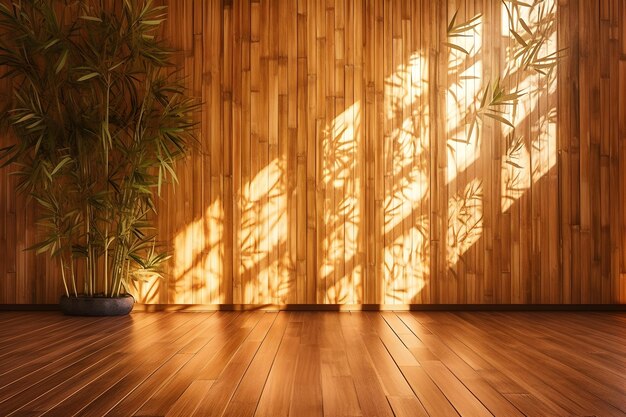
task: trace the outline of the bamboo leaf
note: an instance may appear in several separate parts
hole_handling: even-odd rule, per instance
[[[531,36],[533,36],[533,32],[524,20],[525,19],[520,18],[519,21],[520,24],[527,33]]]
[[[58,62],[57,62],[55,71],[57,75],[62,69],[63,69],[66,63],[69,51],[70,50],[66,49],[61,56]]]
[[[98,18],[99,17],[89,16],[84,15],[79,17],[81,19],[89,21],[102,22],[102,19]]]
[[[77,82],[80,82],[85,81],[91,79],[100,75],[98,72],[93,72],[88,74],[87,74],[77,79]]]
[[[109,68],[109,72],[113,71],[114,70],[120,66],[125,63],[125,60],[121,60],[120,62],[116,64]]]
[[[467,142],[468,143],[470,142],[474,129],[476,129],[476,133],[478,137],[479,132],[477,122],[477,115],[474,115],[474,116],[470,125],[468,133]]]
[[[458,79],[465,81],[474,81],[479,80],[482,78],[478,76],[468,75],[462,75],[458,77],[460,78]]]
[[[512,122],[501,116],[500,115],[488,112],[485,112],[484,115],[502,123],[509,126],[513,128],[515,127]]]
[[[447,32],[451,32],[452,28],[453,30],[454,25],[459,9],[457,9],[453,15],[447,27]]]
[[[34,113],[30,113],[26,115],[14,122],[14,124],[19,124],[29,120],[36,116],[36,114]]]
[[[73,160],[69,157],[66,157],[62,159],[53,170],[51,173],[51,176],[53,176],[66,165]]]
[[[487,86],[486,86],[484,91],[483,96],[480,102],[480,108],[484,108],[487,102],[487,99],[490,87],[490,81],[488,81]]]
[[[510,3],[517,6],[529,7],[533,7],[533,5],[522,1],[516,0],[509,0]],[[544,1],[542,0],[541,0],[539,1]]]
[[[443,42],[443,44],[451,48],[459,51],[467,55],[469,55],[469,51],[468,51],[460,46],[449,42]]]
[[[514,167],[519,169],[523,169],[523,166],[522,166],[511,159],[508,159],[504,162]]]
[[[155,20],[147,20],[141,21],[141,24],[146,25],[152,26],[159,25],[165,20],[163,19],[157,19]]]
[[[524,39],[513,29],[511,27],[510,32],[512,34],[519,44],[521,44],[525,49],[528,45]]]
[[[33,131],[41,130],[45,127],[41,126],[44,120],[40,118],[40,119],[34,122],[27,126],[26,127],[27,130],[35,130]],[[38,127],[39,127],[39,129],[35,129]]]
[[[43,49],[45,50],[48,49],[56,44],[61,40],[57,38],[58,39],[53,39],[44,45]]]
[[[507,13],[509,28],[512,28],[514,25],[514,20],[510,9],[506,1],[504,0],[501,1],[501,2],[505,9]]]
[[[34,150],[34,153],[36,156],[41,145],[43,139],[43,135],[40,135],[38,138],[37,142],[36,142]]]
[[[468,21],[457,26],[452,28],[453,29],[448,32],[451,33],[461,33],[470,31],[479,26],[481,22],[482,14],[478,14]]]

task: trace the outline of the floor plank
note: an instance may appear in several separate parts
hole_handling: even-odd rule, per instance
[[[258,324],[248,336],[245,341],[238,346],[226,365],[215,366],[209,371],[205,370],[203,374],[199,376],[199,380],[209,378],[215,381],[209,392],[202,400],[200,405],[193,414],[187,415],[213,417],[221,417],[232,397],[247,369],[253,359],[266,336],[276,317],[276,314],[268,313],[261,319]]]
[[[237,388],[231,400],[227,405],[224,413],[224,417],[251,417],[253,416],[262,393],[266,381],[275,361],[276,355],[284,335],[288,321],[287,314],[279,314],[263,342],[258,352],[252,360],[241,382]]]
[[[396,396],[392,396],[388,398],[388,399],[396,417],[428,417],[427,413],[420,402],[413,396],[400,397]]]
[[[153,373],[132,391],[129,391],[125,397],[103,416],[109,417],[122,416],[130,416],[143,406],[151,394],[155,392],[168,383],[171,379],[194,355],[186,353],[178,353],[164,363],[158,370]]]
[[[210,389],[215,381],[213,380],[201,380],[194,380],[190,385],[174,404],[170,409],[166,415],[166,417],[187,417],[193,415],[203,402],[202,401],[203,398],[208,395]]]
[[[256,409],[255,417],[285,417],[289,415],[289,409],[293,384],[298,356],[298,351],[302,329],[302,322],[289,321],[287,327],[273,364],[272,368],[264,387]]]
[[[134,313],[125,318],[69,318],[54,312],[0,312],[0,416],[170,416],[237,417],[498,416],[626,416],[626,315],[620,313],[510,312],[252,312],[206,312]]]

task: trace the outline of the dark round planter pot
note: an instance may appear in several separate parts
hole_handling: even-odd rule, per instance
[[[68,297],[64,295],[60,299],[60,306],[63,313],[67,315],[84,316],[120,316],[129,314],[133,308],[135,299],[130,295],[126,295],[118,297],[102,297],[72,296]]]

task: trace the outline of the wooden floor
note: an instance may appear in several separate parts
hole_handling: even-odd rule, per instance
[[[124,318],[69,318],[56,313],[0,313],[0,416],[16,415],[23,416],[238,416],[296,417],[319,416],[508,416],[626,416],[626,315],[622,313],[484,313],[408,312],[361,313],[255,312],[175,313],[136,313]]]

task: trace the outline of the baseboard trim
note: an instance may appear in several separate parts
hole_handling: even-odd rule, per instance
[[[214,311],[340,311],[472,311],[577,311],[583,312],[600,311],[610,311],[619,312],[626,311],[626,304],[213,304],[209,305],[201,304],[143,304],[137,303],[134,308],[134,312],[156,312],[187,311],[191,312]],[[60,307],[56,304],[0,304],[0,311],[58,311]]]
[[[161,304],[136,304],[134,311],[253,311],[257,310],[264,311],[392,311],[626,311],[626,304],[529,304],[516,304],[512,305],[496,304],[364,304],[267,304],[253,305],[249,304],[191,305],[171,304],[167,305]]]

